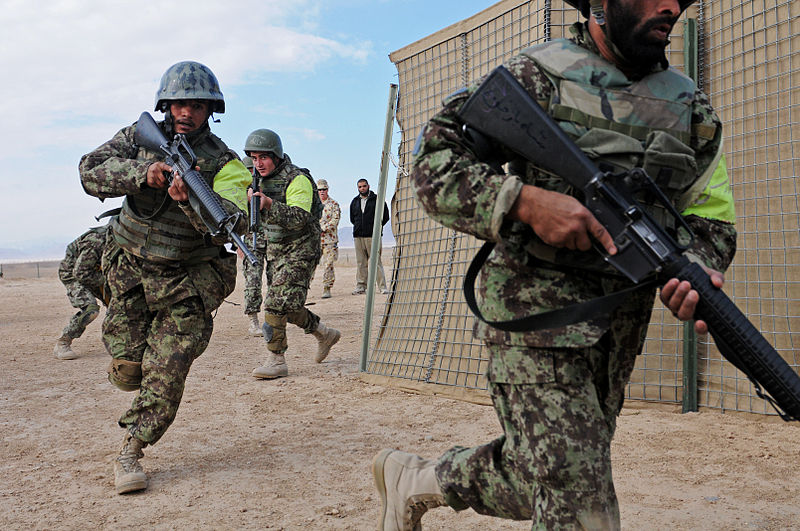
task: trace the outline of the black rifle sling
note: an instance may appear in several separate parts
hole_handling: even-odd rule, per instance
[[[96,220],[99,221],[104,218],[108,217],[112,217],[117,215],[121,212],[122,208],[121,207],[117,207],[106,211],[95,217]]]
[[[655,279],[594,299],[562,308],[507,321],[490,321],[485,319],[478,307],[475,295],[475,282],[482,266],[495,246],[495,242],[485,242],[473,259],[464,278],[463,287],[464,296],[469,308],[475,316],[492,327],[505,331],[516,332],[534,331],[559,328],[598,317],[603,314],[607,315],[625,301],[632,292],[655,285]]]

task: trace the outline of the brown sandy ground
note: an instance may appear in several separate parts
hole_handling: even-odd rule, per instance
[[[151,479],[146,492],[123,496],[114,494],[111,462],[124,434],[115,421],[129,404],[132,396],[115,389],[106,381],[107,356],[99,338],[100,318],[74,344],[79,360],[58,362],[51,354],[54,342],[72,310],[51,266],[41,278],[14,278],[8,268],[0,286],[0,529],[308,529],[375,530],[379,507],[370,472],[370,460],[381,447],[396,447],[435,457],[453,444],[476,445],[497,436],[499,428],[492,408],[435,397],[414,395],[361,382],[357,373],[365,297],[349,295],[354,285],[355,267],[342,265],[331,299],[322,300],[319,273],[311,291],[312,309],[344,334],[324,364],[313,363],[314,339],[290,328],[289,377],[275,381],[255,381],[249,373],[266,355],[262,338],[248,338],[241,305],[225,304],[219,309],[210,346],[193,365],[178,418],[159,444],[145,449],[143,464]],[[630,402],[623,411],[612,453],[624,529],[800,529],[800,430],[773,418],[703,412],[681,416],[673,407]],[[529,524],[485,518],[470,511],[456,513],[444,508],[426,514],[422,524],[429,530],[529,529]],[[228,301],[241,303],[242,282]],[[376,308],[381,312],[386,296],[376,295]]]

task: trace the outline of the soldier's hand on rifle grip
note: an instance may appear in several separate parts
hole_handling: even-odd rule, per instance
[[[167,187],[169,183],[169,180],[167,176],[172,171],[172,167],[164,162],[159,161],[152,164],[148,167],[146,179],[147,185],[151,188],[158,189],[162,189]]]
[[[188,201],[189,197],[188,188],[180,175],[176,174],[175,175],[172,182],[168,190],[168,193],[173,200],[178,201]]]
[[[681,281],[676,278],[672,278],[661,288],[660,297],[662,302],[673,314],[677,318],[683,321],[687,321],[693,319],[694,314],[699,298],[697,291],[693,290],[691,284],[687,281]],[[717,271],[701,265],[708,274],[714,287],[721,289],[724,283],[724,275]],[[695,331],[699,334],[704,334],[708,333],[708,328],[706,323],[701,320],[695,321]]]
[[[262,211],[269,211],[272,205],[272,199],[261,192],[257,192],[253,193],[252,188],[248,188],[247,192],[248,196],[248,201],[250,201],[254,195],[260,198],[260,206]]]
[[[592,237],[601,244],[611,256],[617,252],[612,237],[586,207],[573,197],[560,193],[546,190],[532,185],[524,185],[509,214],[514,219],[530,225],[536,234],[547,244],[555,247],[586,251],[592,249]]]

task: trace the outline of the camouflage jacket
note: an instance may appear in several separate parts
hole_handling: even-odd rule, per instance
[[[160,197],[166,195],[166,190],[153,190],[147,186],[147,169],[152,163],[163,160],[163,156],[140,147],[134,142],[135,124],[121,130],[109,141],[82,157],[79,166],[82,185],[87,193],[102,200],[112,197],[126,196],[126,204],[131,198],[155,196]],[[222,154],[213,159],[203,159],[198,153],[198,164],[201,174],[214,189],[226,210],[243,214],[236,228],[239,233],[245,232],[247,223],[246,216],[246,190],[250,180],[246,170],[236,154],[225,146],[221,140],[210,132],[208,125],[204,124],[200,129],[186,136],[196,153],[200,144],[207,142]],[[207,233],[208,229],[202,219],[188,203],[177,203],[166,197],[169,204],[168,212],[172,219],[185,218],[201,234]],[[215,179],[229,163],[235,163],[225,169],[226,179],[224,191],[218,189]],[[141,220],[144,224],[161,222],[161,218]],[[242,173],[235,180],[229,177],[230,173]],[[219,246],[226,242],[222,239],[212,242]],[[242,168],[232,169],[235,164]]]
[[[478,302],[487,320],[509,320],[586,301],[628,286],[628,280],[615,275],[573,270],[540,260],[532,260],[525,250],[526,242],[533,234],[528,226],[506,219],[524,183],[564,193],[568,188],[560,178],[544,174],[531,165],[507,153],[504,158],[511,169],[508,173],[498,173],[487,164],[479,160],[462,137],[461,123],[455,113],[479,84],[448,97],[442,110],[428,122],[422,133],[414,156],[412,174],[422,206],[431,217],[446,226],[498,244],[481,271]],[[540,347],[583,347],[593,345],[610,329],[612,319],[610,315],[556,329],[516,333],[504,332],[477,321],[475,331],[477,336],[491,343]],[[731,223],[690,215],[685,217],[696,237],[689,256],[723,272],[732,260],[735,249],[735,229]],[[704,126],[716,133],[710,139],[692,133],[689,143],[695,154],[698,177],[717,161],[722,135],[721,125],[706,95],[696,89],[691,107],[692,131]],[[548,102],[555,92],[552,81],[529,56],[520,53],[504,65],[538,102]],[[655,293],[655,289],[643,289],[633,295],[617,313],[635,321],[628,335],[641,336],[648,321]],[[583,24],[575,24],[572,41],[598,55],[597,49]],[[643,337],[616,338],[622,342],[631,340],[641,348]]]
[[[106,241],[109,225],[91,228],[73,241],[67,246],[65,256],[59,267],[59,276],[65,285],[73,281],[77,282],[89,290],[96,298],[103,300],[103,289],[104,279],[101,269],[101,259]]]
[[[113,299],[140,285],[144,286],[149,305],[155,309],[192,296],[199,296],[203,300],[206,312],[210,314],[234,290],[236,275],[236,257],[222,248],[223,240],[203,238],[218,251],[208,261],[192,262],[166,262],[145,257],[135,249],[123,249],[116,234],[106,247],[103,259],[103,270]],[[79,170],[83,187],[88,194],[102,199],[122,196],[135,197],[144,194],[156,194],[163,191],[150,189],[146,183],[147,168],[154,162],[163,158],[136,145],[134,141],[135,124],[122,129],[110,140],[81,158]],[[247,228],[247,218],[243,210],[246,206],[246,190],[250,180],[248,173],[236,154],[211,133],[206,123],[201,129],[187,136],[190,144],[198,153],[198,142],[212,141],[218,148],[219,156],[212,158],[198,158],[200,173],[213,187],[227,212],[239,212],[243,214],[235,230],[242,234]],[[201,234],[209,234],[203,219],[187,204],[173,203],[168,206],[171,219],[184,215],[181,226],[189,226]],[[225,175],[225,189],[218,189],[215,177],[221,174]]]
[[[324,209],[320,219],[321,237],[321,242],[322,246],[334,246],[338,245],[338,225],[340,221],[341,211],[338,202],[329,197],[324,203]]]
[[[288,154],[284,154],[284,161],[269,176],[261,177],[260,186],[262,192],[273,199],[272,207],[266,212],[262,210],[260,221],[262,237],[267,241],[266,255],[268,261],[295,261],[318,262],[321,255],[319,210],[314,211],[314,201],[320,202],[315,183],[308,171],[293,164]],[[286,204],[286,191],[294,179],[299,177],[309,180],[312,188],[312,212],[298,206]],[[284,234],[290,234],[293,236],[275,241],[271,233],[275,229]]]

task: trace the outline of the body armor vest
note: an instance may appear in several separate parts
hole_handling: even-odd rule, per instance
[[[284,155],[284,160],[278,168],[269,176],[261,178],[260,187],[262,192],[274,201],[286,204],[286,190],[296,177],[303,176],[311,182],[313,196],[311,210],[312,218],[318,222],[322,214],[324,207],[320,199],[315,182],[311,177],[308,169],[298,167],[292,164],[288,155]],[[296,238],[309,232],[309,228],[305,227],[295,230],[289,230],[280,225],[274,224],[266,224],[264,234],[268,242],[279,243]]]
[[[615,173],[642,166],[674,205],[698,177],[694,151],[688,146],[692,133],[692,108],[696,87],[691,79],[671,68],[651,74],[638,81],[632,81],[613,65],[598,55],[566,39],[561,39],[526,49],[521,53],[531,59],[550,80],[554,89],[549,101],[541,103],[560,126],[603,171]],[[538,258],[557,263],[607,271],[613,270],[597,254],[559,249],[546,245],[530,231],[518,241],[531,254]],[[571,195],[576,194],[564,180],[544,174],[530,165],[525,169],[511,166],[518,175],[526,175],[525,182]],[[660,205],[650,195],[640,194],[635,198],[664,226],[674,232],[675,227]]]
[[[220,248],[212,244],[196,229],[178,205],[168,194],[166,190],[154,189],[147,187],[140,194],[126,196],[119,217],[111,221],[115,238],[119,246],[137,256],[159,262],[188,262],[205,261],[219,256]],[[213,187],[213,179],[217,172],[218,160],[226,151],[223,143],[205,127],[206,131],[202,131],[194,139],[189,136],[190,144],[197,157],[197,165],[200,169],[200,173],[209,185]],[[139,148],[136,159],[155,162],[164,160],[160,154]]]

